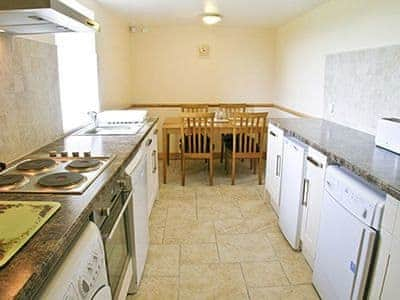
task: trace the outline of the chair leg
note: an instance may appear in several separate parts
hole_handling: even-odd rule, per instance
[[[253,159],[253,174],[256,174],[257,160],[258,159]]]
[[[214,182],[214,177],[213,179],[214,174],[213,163],[213,158],[212,155],[209,161],[209,185],[212,186]]]
[[[228,160],[227,153],[225,153],[224,157],[225,155],[224,161],[225,159],[225,165],[224,163],[225,167],[224,165],[225,173],[226,174],[228,174]]]
[[[262,162],[263,164],[262,159],[263,158],[258,158],[258,175],[259,185],[262,185],[262,173],[263,169]]]
[[[251,159],[249,159],[250,165],[250,170],[254,169],[253,168],[253,160]]]
[[[181,154],[181,185],[184,186],[185,186],[185,163],[183,154]]]
[[[232,171],[231,169],[232,174],[231,175],[232,185],[235,185],[235,181],[236,169],[236,160],[233,156],[232,159]]]
[[[220,159],[220,163],[223,163],[224,155],[224,136],[222,133],[221,138],[221,150]]]

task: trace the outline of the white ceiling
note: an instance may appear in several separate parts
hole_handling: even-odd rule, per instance
[[[190,25],[202,24],[199,15],[205,11],[210,12],[218,12],[224,16],[223,24],[227,26],[260,26],[271,27],[283,24],[293,18],[328,0],[98,0],[99,2],[129,19],[132,25],[142,24],[146,26],[157,25],[175,25],[177,24]]]

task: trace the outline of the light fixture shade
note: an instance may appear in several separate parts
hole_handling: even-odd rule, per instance
[[[211,14],[206,13],[202,15],[202,19],[205,24],[209,25],[213,25],[218,23],[222,20],[222,16],[220,14],[216,14],[210,13]]]

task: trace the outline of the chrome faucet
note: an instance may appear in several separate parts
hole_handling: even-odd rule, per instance
[[[97,126],[97,114],[99,114],[95,111],[90,111],[87,113],[90,118],[94,124],[96,128]]]

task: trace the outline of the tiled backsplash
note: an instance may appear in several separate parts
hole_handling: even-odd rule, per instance
[[[325,77],[325,107],[324,118],[348,126],[376,135],[377,120],[382,117],[400,117],[400,46],[386,47],[341,53],[328,56],[326,60]],[[332,113],[332,104],[334,105]]]
[[[8,162],[52,141],[63,134],[62,119],[59,91],[57,59],[57,50],[54,45],[13,37],[9,37],[0,34],[0,161]]]

